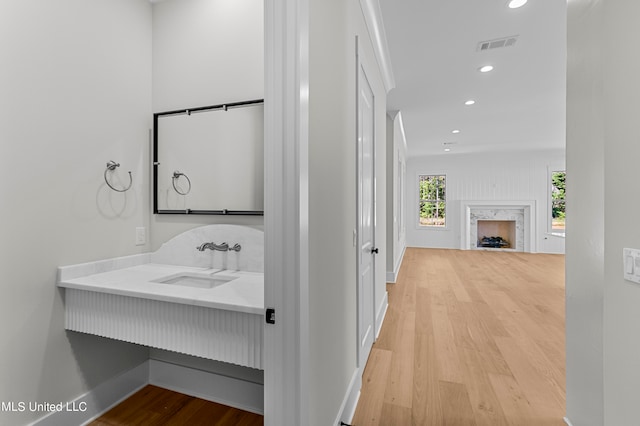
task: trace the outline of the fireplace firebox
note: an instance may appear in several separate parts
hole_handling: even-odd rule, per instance
[[[516,220],[483,220],[477,219],[477,237],[478,235],[477,247],[507,249],[515,247],[516,231]]]

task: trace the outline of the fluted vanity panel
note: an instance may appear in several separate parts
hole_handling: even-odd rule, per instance
[[[217,360],[259,369],[263,368],[262,360],[263,332],[262,315],[141,298],[67,288],[65,296],[65,329],[82,332],[205,358]]]

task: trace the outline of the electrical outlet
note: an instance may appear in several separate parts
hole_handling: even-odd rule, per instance
[[[136,229],[135,240],[135,244],[138,246],[146,244],[146,228],[144,227],[137,227]]]
[[[623,251],[624,279],[636,283],[640,283],[640,250],[628,248],[624,248]]]

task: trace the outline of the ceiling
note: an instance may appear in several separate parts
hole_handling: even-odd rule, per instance
[[[396,84],[388,94],[387,109],[401,111],[410,156],[551,149],[565,149],[566,38],[566,0],[531,0],[519,9],[507,8],[507,0],[379,0]],[[483,41],[505,38],[517,35],[517,40],[513,46],[480,51],[477,46]],[[495,66],[492,72],[482,73],[477,70],[487,64]],[[470,98],[477,102],[471,106],[464,105]],[[456,129],[461,133],[453,134]]]

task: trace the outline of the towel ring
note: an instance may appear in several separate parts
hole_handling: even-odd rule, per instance
[[[107,177],[107,173],[110,171],[114,171],[117,167],[120,167],[120,164],[115,162],[116,161],[111,160],[106,164],[106,168],[104,174],[104,178],[107,185],[113,190],[119,192],[125,192],[131,188],[132,184],[132,176],[131,171],[128,172],[130,181],[128,186],[126,188],[120,189],[117,188],[112,185],[109,181]]]
[[[191,190],[191,184],[190,180],[187,175],[181,172],[176,170],[173,174],[172,179],[172,184],[174,189],[178,194],[183,195],[187,195]],[[182,176],[187,180],[188,184],[188,188],[187,190],[183,192],[179,190],[176,186],[176,180],[177,180]]]

